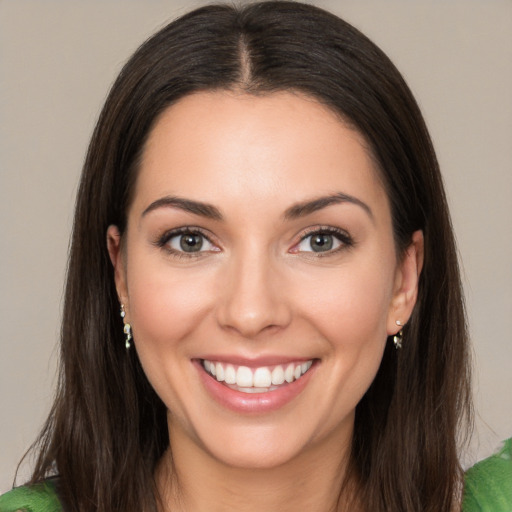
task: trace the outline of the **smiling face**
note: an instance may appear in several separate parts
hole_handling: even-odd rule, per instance
[[[108,231],[109,250],[115,269],[117,289],[132,328],[135,346],[148,379],[169,410],[169,428],[172,450],[191,450],[236,467],[273,467],[308,453],[337,454],[350,443],[356,406],[377,373],[388,335],[397,332],[396,319],[405,324],[414,306],[421,241],[419,233],[403,259],[395,251],[388,199],[362,137],[321,104],[300,94],[278,93],[258,97],[227,92],[206,92],[188,96],[169,108],[157,122],[146,145],[122,242],[114,225]]]

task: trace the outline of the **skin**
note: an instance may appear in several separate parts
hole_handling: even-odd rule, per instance
[[[147,141],[123,239],[114,225],[108,228],[107,239],[120,301],[126,306],[126,321],[131,324],[137,353],[150,382],[168,408],[168,423],[172,456],[163,457],[156,476],[164,498],[163,510],[342,510],[337,502],[353,431],[355,407],[371,383],[379,367],[388,335],[398,332],[397,320],[406,324],[415,303],[423,250],[422,232],[416,232],[406,253],[399,258],[394,247],[389,202],[361,135],[342,122],[338,116],[309,97],[288,92],[255,97],[243,93],[220,91],[196,93],[179,101],[162,114]],[[266,356],[316,360],[306,385],[296,397],[273,412],[239,414],[216,402],[204,388],[195,359],[207,356],[253,359]],[[200,228],[207,236],[199,253],[172,253],[180,248],[178,235],[162,244],[163,234],[180,227]],[[214,206],[223,219],[211,218],[157,200],[173,196]],[[333,250],[313,252],[308,233],[328,228],[342,231],[341,241],[333,236]],[[354,200],[331,203],[297,216],[290,215],[292,207],[341,192]]]

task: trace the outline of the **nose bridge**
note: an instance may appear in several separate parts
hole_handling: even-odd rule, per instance
[[[227,265],[220,287],[221,299],[218,304],[218,320],[222,326],[236,331],[245,337],[254,337],[270,327],[277,328],[285,327],[289,323],[291,315],[282,281],[283,276],[279,273],[278,263],[269,250],[249,244],[231,256]]]

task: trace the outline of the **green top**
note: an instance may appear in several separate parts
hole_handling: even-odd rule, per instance
[[[45,482],[31,486],[24,486],[18,487],[5,494],[0,497],[0,512],[63,512],[62,506],[57,495],[55,479],[48,479]]]
[[[462,512],[512,512],[512,438],[507,440],[501,450],[494,455],[478,463],[466,473],[464,497]],[[22,486],[14,489],[0,497],[0,512],[63,512],[62,506],[57,495],[55,479],[48,479],[43,483],[28,487]]]
[[[466,472],[463,508],[463,512],[512,512],[512,437],[503,443],[504,444],[501,450],[492,456],[478,463]]]

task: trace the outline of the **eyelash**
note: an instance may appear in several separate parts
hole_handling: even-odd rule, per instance
[[[301,237],[298,243],[293,246],[297,247],[305,240],[315,235],[330,235],[337,239],[342,244],[337,248],[325,252],[303,251],[313,253],[316,258],[321,257],[319,258],[331,256],[345,249],[353,247],[355,243],[352,237],[344,230],[330,226],[315,226],[317,227],[308,228]]]
[[[206,252],[218,252],[216,251],[207,251],[187,252],[174,249],[168,245],[170,240],[181,235],[198,235],[202,237],[209,243],[215,246],[216,245],[208,234],[199,228],[187,226],[175,229],[166,232],[154,242],[156,246],[163,249],[173,257],[178,258],[195,258],[203,256]],[[337,239],[342,245],[334,249],[323,252],[305,251],[293,251],[296,253],[304,252],[305,253],[313,253],[315,257],[327,257],[354,246],[355,244],[352,238],[346,231],[329,226],[319,226],[308,228],[302,235],[297,243],[292,248],[296,248],[306,239],[315,235],[330,235]]]
[[[174,249],[168,245],[169,241],[173,238],[182,235],[198,235],[202,237],[211,244],[216,245],[211,239],[212,238],[199,228],[187,226],[175,229],[166,232],[156,240],[155,245],[167,251],[172,257],[179,258],[195,258],[203,256],[207,251],[187,252]]]

